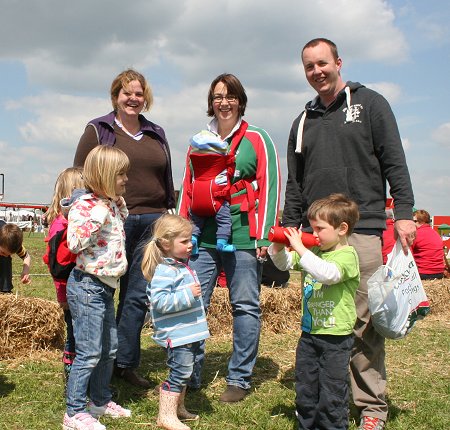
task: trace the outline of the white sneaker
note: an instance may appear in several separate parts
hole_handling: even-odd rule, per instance
[[[99,422],[99,421],[88,413],[79,413],[72,417],[69,417],[66,412],[63,421],[63,430],[106,430],[106,427]]]
[[[98,418],[100,416],[107,416],[112,418],[131,417],[131,410],[126,409],[112,401],[110,402],[103,406],[97,406],[92,402],[89,403],[88,408],[89,412],[94,418]]]

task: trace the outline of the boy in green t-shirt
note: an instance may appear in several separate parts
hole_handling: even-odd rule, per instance
[[[294,228],[287,228],[285,234],[289,241],[293,251],[289,253],[283,244],[273,243],[269,248],[269,253],[275,265],[281,270],[291,268],[304,271],[301,334],[296,353],[296,413],[301,429],[323,428],[348,429],[348,409],[349,389],[348,385],[350,356],[353,343],[353,329],[356,319],[356,310],[354,298],[360,280],[358,257],[354,248],[348,245],[347,240],[359,218],[358,205],[342,194],[333,194],[325,198],[316,201],[309,207],[307,215],[314,233],[319,238],[320,246],[307,250],[301,240],[302,233]]]

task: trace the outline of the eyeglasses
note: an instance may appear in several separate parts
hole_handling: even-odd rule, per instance
[[[237,96],[233,95],[227,95],[215,94],[213,97],[213,102],[216,103],[223,103],[221,102],[225,99],[228,101],[226,102],[232,103],[237,101]]]

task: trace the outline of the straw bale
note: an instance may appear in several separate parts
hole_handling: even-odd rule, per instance
[[[262,331],[268,333],[279,333],[291,331],[300,331],[301,305],[301,287],[300,282],[290,282],[288,288],[274,288],[262,287],[260,296],[261,310]],[[228,335],[232,334],[232,324],[231,307],[229,301],[227,288],[215,288],[208,313],[208,323],[211,334],[215,336]],[[434,315],[450,315],[449,307],[450,299],[450,279],[443,279],[441,280],[423,281],[424,288],[431,305],[431,313]]]
[[[300,324],[301,290],[299,285],[291,285],[286,288],[274,288],[262,287],[260,297],[262,332],[276,333],[299,330]],[[215,288],[208,313],[208,323],[211,334],[216,336],[223,335],[229,335],[232,331],[232,322],[231,307],[229,301],[227,288]]]
[[[450,316],[449,303],[450,305],[450,279],[443,278],[445,279],[431,280],[424,280],[423,285],[428,299],[430,303],[431,314],[436,315],[441,315]]]
[[[10,294],[2,294],[0,298],[0,359],[7,359],[30,355],[33,351],[44,350],[50,348],[59,348],[63,347],[65,328],[63,314],[58,304],[54,302],[38,298],[20,297]]]

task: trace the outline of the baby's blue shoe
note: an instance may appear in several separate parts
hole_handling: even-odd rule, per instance
[[[191,256],[195,256],[199,254],[198,242],[198,238],[196,235],[192,235],[191,239],[192,245]]]
[[[236,251],[236,247],[234,245],[230,244],[228,244],[226,239],[217,239],[216,249],[221,252],[232,252]]]

